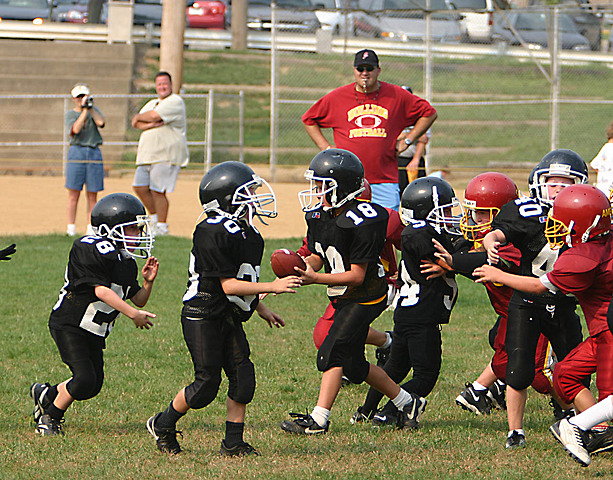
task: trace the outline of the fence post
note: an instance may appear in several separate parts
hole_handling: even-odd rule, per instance
[[[244,91],[240,89],[239,94],[239,161],[244,163]]]
[[[550,52],[551,58],[551,139],[550,146],[551,150],[556,149],[558,144],[559,112],[560,80],[559,44],[559,6],[553,6],[553,29]]]
[[[62,166],[62,173],[65,178],[66,172],[67,155],[68,147],[68,143],[69,133],[65,122],[63,122],[63,127],[62,150],[62,157],[63,161]],[[64,116],[68,110],[69,106],[69,101],[67,97],[64,100]]]
[[[276,165],[276,146],[277,140],[276,136],[277,132],[276,91],[276,76],[277,65],[276,58],[276,1],[271,3],[271,81],[270,104],[270,173],[271,181],[275,181]]]
[[[212,153],[213,131],[213,118],[214,96],[214,89],[210,89],[208,93],[208,106],[206,116],[206,136],[205,140],[206,144],[205,165],[205,172],[211,168],[212,160]]]

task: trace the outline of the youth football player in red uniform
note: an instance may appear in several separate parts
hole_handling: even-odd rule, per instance
[[[610,234],[611,222],[611,208],[608,198],[598,189],[589,185],[573,185],[566,188],[557,195],[547,219],[545,234],[552,249],[558,249],[564,245],[571,247],[560,255],[551,270],[537,278],[510,274],[486,265],[475,269],[474,274],[479,277],[478,282],[495,282],[505,284],[519,291],[536,295],[541,295],[548,291],[575,295],[584,313],[590,336],[576,347],[554,367],[554,385],[563,401],[573,403],[578,411],[583,411],[594,405],[595,401],[590,391],[585,385],[585,379],[597,372],[597,385],[601,401],[613,394],[613,337],[607,323],[607,314],[613,293],[613,238]],[[599,432],[592,432],[591,438],[586,441],[586,452],[613,448],[613,434],[606,429]],[[552,426],[551,431],[560,442],[565,444],[567,427],[575,421],[563,419]],[[590,460],[576,451],[568,450],[575,459],[586,466]]]

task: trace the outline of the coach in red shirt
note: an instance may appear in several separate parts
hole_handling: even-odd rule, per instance
[[[398,187],[397,156],[427,131],[437,117],[436,110],[425,100],[412,94],[398,86],[377,80],[381,71],[377,54],[373,50],[365,49],[356,53],[353,70],[355,82],[335,89],[316,102],[302,117],[307,132],[316,145],[322,150],[333,147],[345,149],[357,155],[363,163],[366,177],[372,187],[372,201],[386,207],[397,210],[400,202]],[[321,131],[322,128],[333,128],[334,146],[330,144]],[[414,126],[410,133],[402,133],[408,126]]]

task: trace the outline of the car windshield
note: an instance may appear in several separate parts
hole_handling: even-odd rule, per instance
[[[519,14],[514,27],[519,30],[547,31],[547,25],[545,13],[535,13],[531,14]],[[577,30],[571,18],[566,15],[562,14],[559,17],[559,27],[561,31],[568,32],[577,33]]]
[[[388,10],[423,10],[426,8],[427,0],[384,0],[383,9]],[[444,0],[429,0],[430,10],[448,10],[449,8]]]
[[[465,9],[480,10],[486,10],[486,0],[452,0],[452,4],[459,10]]]

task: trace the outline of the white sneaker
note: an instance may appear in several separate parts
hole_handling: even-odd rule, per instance
[[[580,428],[572,424],[566,419],[562,419],[552,425],[549,429],[554,438],[560,442],[570,456],[582,466],[587,467],[591,462],[591,458],[585,446],[584,438],[585,434]]]
[[[67,236],[72,237],[76,236],[76,228],[75,224],[69,224],[68,223],[66,232]]]

